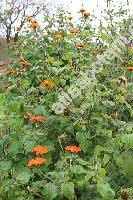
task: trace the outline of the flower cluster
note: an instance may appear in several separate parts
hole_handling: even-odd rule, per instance
[[[35,21],[33,21],[29,26],[30,28],[35,29],[39,28],[40,27],[38,23]]]
[[[79,12],[82,13],[83,16],[87,18],[88,17],[92,15],[88,12],[85,12],[87,11],[83,8],[81,8]]]
[[[133,71],[133,66],[128,66],[127,68],[126,66],[126,71]]]
[[[42,158],[34,158],[36,159],[31,159],[28,163],[28,167],[38,167],[42,164],[46,162],[46,159]]]
[[[51,88],[55,85],[53,83],[48,81],[45,81],[40,84],[41,87],[46,87]]]
[[[72,153],[76,152],[80,152],[81,150],[82,149],[78,146],[77,146],[69,145],[71,146],[66,146],[65,149],[66,151],[70,151]]]
[[[6,85],[5,83],[3,87],[5,91],[7,89],[11,86],[10,85],[9,82],[8,84],[7,82]]]
[[[38,146],[32,149],[33,154],[34,153],[36,153],[36,155],[42,155],[48,152],[48,149],[46,147],[40,146]]]
[[[41,157],[37,157],[37,158],[29,160],[28,165],[28,167],[38,167],[46,162],[47,160]],[[48,152],[48,149],[46,147],[40,146],[38,146],[32,149],[33,154],[34,153],[36,153],[36,155],[42,155]]]
[[[54,38],[57,39],[57,40],[62,38],[63,37],[59,34],[54,35]]]
[[[26,61],[22,61],[19,63],[21,65],[19,66],[26,67],[30,64]]]
[[[82,13],[84,13],[86,10],[83,8],[81,8],[79,12]]]
[[[16,71],[12,69],[10,70],[6,70],[5,73],[7,75],[9,75],[15,72]]]
[[[45,117],[43,116],[30,116],[30,121],[33,121],[38,123],[44,121],[45,119]]]
[[[77,47],[84,47],[88,44],[83,43],[79,43],[74,45]]]
[[[78,30],[69,30],[70,33],[75,34],[80,34],[80,31]]]
[[[88,17],[92,15],[89,13],[84,13],[84,17]]]

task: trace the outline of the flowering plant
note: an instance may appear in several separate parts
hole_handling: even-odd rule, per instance
[[[0,66],[1,73],[0,92],[0,108],[1,154],[0,169],[1,173],[0,190],[0,195],[3,200],[22,199],[32,200],[36,199],[55,200],[72,199],[85,200],[89,199],[96,200],[101,200],[128,199],[132,194],[132,181],[131,177],[132,173],[132,152],[133,142],[131,120],[132,122],[132,72],[133,70],[131,58],[133,53],[131,43],[130,22],[132,17],[126,16],[125,21],[120,22],[112,21],[112,17],[117,17],[118,13],[113,13],[109,9],[106,17],[107,23],[112,25],[105,28],[102,23],[97,32],[93,26],[93,15],[83,8],[79,11],[80,17],[78,26],[73,24],[73,17],[64,13],[58,13],[58,17],[53,17],[47,20],[47,25],[44,32],[39,22],[35,21],[31,22],[30,16],[24,16],[29,24],[27,28],[23,33],[15,44],[10,44],[9,49],[8,60],[5,66]],[[125,18],[125,11],[119,10],[119,16]],[[52,27],[58,23],[56,30]],[[119,47],[115,44],[119,42]]]

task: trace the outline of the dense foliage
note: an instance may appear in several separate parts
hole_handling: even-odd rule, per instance
[[[36,199],[55,200],[69,199],[86,200],[95,200],[132,199],[132,178],[133,170],[132,166],[133,160],[132,148],[133,146],[132,121],[132,72],[133,68],[131,59],[133,52],[131,44],[131,35],[130,31],[131,17],[126,15],[126,11],[121,10],[117,13],[113,13],[112,10],[108,10],[106,18],[108,26],[105,27],[101,24],[98,30],[92,27],[94,16],[81,9],[81,17],[78,25],[73,25],[71,16],[68,16],[64,13],[59,13],[59,17],[45,18],[46,27],[44,31],[36,21],[29,17],[31,16],[26,17],[27,28],[23,30],[19,37],[17,42],[11,41],[6,66],[0,66],[1,73],[0,76],[0,130],[1,134],[0,147],[1,156],[0,167],[1,180],[0,181],[0,200],[32,200]],[[128,40],[128,43],[115,49],[116,55],[110,58],[106,56],[109,54],[108,49],[113,49],[112,41],[119,40],[120,35]],[[98,56],[105,54],[107,62],[99,66],[97,62]],[[118,16],[126,19],[116,22],[111,19]],[[60,105],[62,109],[56,109]]]

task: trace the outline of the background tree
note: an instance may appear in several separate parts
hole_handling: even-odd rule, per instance
[[[35,17],[42,12],[48,12],[46,4],[46,2],[44,1],[38,0],[40,1],[26,0],[7,0],[5,1],[1,1],[0,4],[1,9],[0,14],[0,24],[1,30],[3,30],[6,37],[7,42],[9,42],[13,37],[16,41],[19,34],[19,31],[23,26],[25,22],[25,17],[29,12],[31,17]],[[14,27],[17,25],[17,23],[19,28]]]

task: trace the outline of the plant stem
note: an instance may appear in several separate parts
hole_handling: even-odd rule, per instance
[[[50,180],[52,182],[54,181],[51,179],[46,175],[43,173],[43,171],[42,173],[38,167],[38,170],[42,177],[43,177]]]
[[[28,188],[27,186],[28,191],[33,193],[37,196],[44,200],[46,199],[44,198],[39,194],[33,190],[28,186]]]

